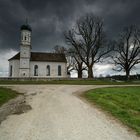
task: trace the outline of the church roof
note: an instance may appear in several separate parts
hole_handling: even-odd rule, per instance
[[[66,58],[64,54],[53,53],[49,53],[35,52],[31,52],[31,56],[30,61],[39,61],[54,62],[66,62]],[[20,53],[17,53],[16,55],[9,59],[9,61],[12,60],[19,60],[20,58]]]

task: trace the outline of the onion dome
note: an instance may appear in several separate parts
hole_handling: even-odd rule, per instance
[[[22,25],[20,29],[23,30],[25,30],[32,31],[31,27],[27,24],[23,24],[25,25]]]

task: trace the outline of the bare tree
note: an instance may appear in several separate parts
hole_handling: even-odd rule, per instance
[[[78,74],[78,78],[82,78],[82,71],[85,70],[85,67],[83,67],[83,63],[76,53],[76,50],[73,48],[66,49],[65,47],[58,45],[57,45],[52,49],[54,49],[54,53],[56,53],[65,54],[67,61],[67,70],[69,74],[72,70],[76,70]]]
[[[68,63],[68,71],[76,70],[78,75],[78,78],[82,78],[83,70],[87,70],[85,65],[83,63],[83,61],[82,61],[74,48],[70,48],[67,53],[67,58],[69,58]]]
[[[54,54],[55,53],[65,54],[67,51],[67,50],[64,46],[56,45],[55,45],[53,49],[54,50]]]
[[[138,28],[134,26],[128,26],[130,27],[126,27],[122,33],[120,37],[116,43],[115,55],[112,57],[115,65],[115,70],[120,71],[125,71],[126,75],[126,80],[129,80],[130,75],[130,71],[134,68],[136,64],[140,63],[140,33]]]
[[[101,19],[97,17],[92,14],[87,14],[86,16],[82,17],[77,21],[76,26],[76,27],[66,33],[65,34],[65,38],[67,43],[74,47],[77,53],[77,54],[83,63],[85,63],[88,69],[88,78],[93,78],[93,68],[94,64],[100,62],[101,60],[110,50],[107,50],[105,45],[105,41],[103,27],[103,23]]]

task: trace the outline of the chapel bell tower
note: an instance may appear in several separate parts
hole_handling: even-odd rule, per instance
[[[30,65],[31,49],[31,34],[32,30],[30,26],[28,24],[26,20],[26,24],[22,25],[20,29],[21,31],[20,47],[20,64],[19,73],[19,77],[29,77],[30,73]]]

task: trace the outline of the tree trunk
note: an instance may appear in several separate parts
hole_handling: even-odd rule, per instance
[[[126,70],[126,81],[130,80],[130,71],[128,70]]]
[[[88,67],[88,78],[93,78],[93,68],[92,70],[93,66],[94,65],[92,65]]]
[[[78,72],[78,78],[82,78],[82,71],[80,69]]]
[[[78,69],[77,70],[78,74],[78,78],[82,78],[82,74],[83,68],[82,69],[83,65],[83,62],[79,63],[78,64]]]

